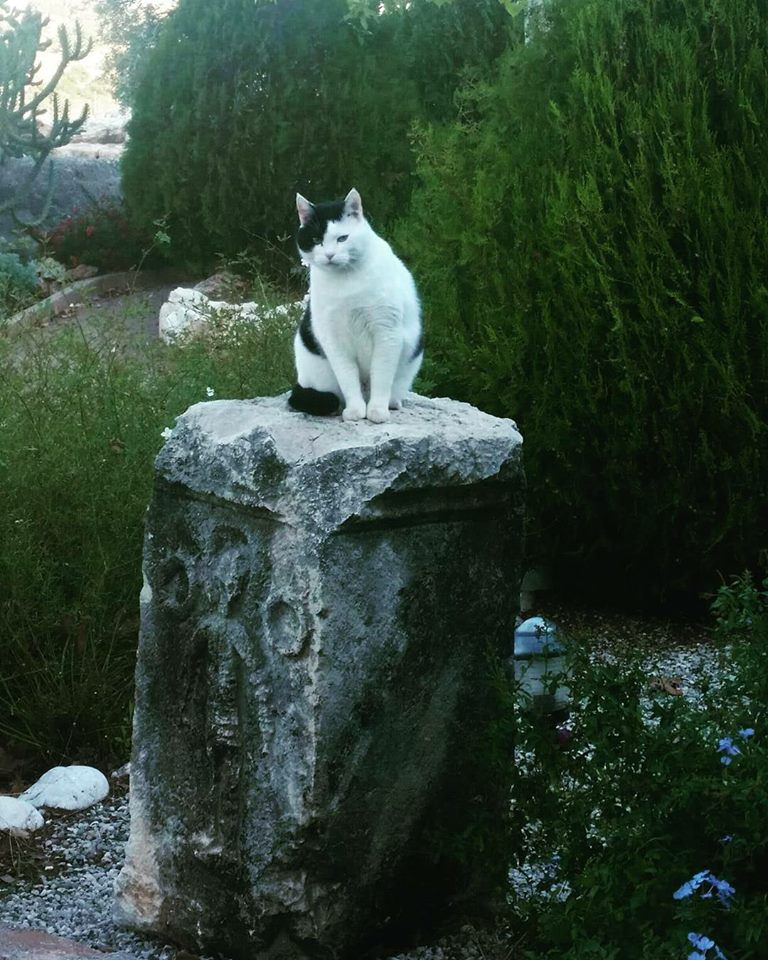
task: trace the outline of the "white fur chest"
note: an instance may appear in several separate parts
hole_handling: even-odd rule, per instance
[[[374,339],[404,342],[418,335],[418,301],[411,276],[386,244],[384,248],[358,268],[345,271],[316,267],[311,270],[310,299],[313,327],[319,342],[327,350],[341,345],[347,355],[355,359],[364,375],[369,373]]]
[[[386,303],[371,296],[371,291],[361,288],[356,284],[328,283],[324,277],[318,284],[313,277],[310,292],[310,301],[313,329],[318,341],[327,353],[341,351],[356,363],[364,377],[369,377],[375,332],[379,329],[387,312]]]

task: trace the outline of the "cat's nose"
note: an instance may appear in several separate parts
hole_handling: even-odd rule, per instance
[[[335,255],[335,252],[327,252],[326,255],[328,262],[332,261]]]

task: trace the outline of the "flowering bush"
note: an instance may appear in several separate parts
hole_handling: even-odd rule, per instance
[[[574,706],[569,738],[558,737],[531,718],[520,717],[513,812],[521,840],[517,871],[534,878],[527,892],[517,882],[511,904],[515,927],[526,929],[526,946],[519,959],[553,960],[764,960],[768,941],[768,744],[764,733],[768,719],[768,595],[745,578],[721,589],[714,608],[721,617],[716,631],[718,667],[714,676],[700,679],[684,696],[674,696],[651,684],[639,652],[608,660],[571,641],[569,657]]]
[[[77,212],[57,225],[47,237],[47,244],[52,254],[67,267],[73,267],[84,262],[105,271],[127,270],[136,267],[143,261],[143,265],[155,266],[163,262],[161,251],[148,232],[137,229],[128,219],[121,205],[102,200],[83,213]]]

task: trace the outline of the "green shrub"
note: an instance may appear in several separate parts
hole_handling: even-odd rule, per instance
[[[217,254],[232,256],[246,249],[260,253],[272,269],[288,270],[296,261],[295,251],[279,242],[295,232],[294,194],[298,190],[315,200],[342,195],[354,184],[380,224],[392,219],[410,194],[413,163],[408,132],[414,119],[447,116],[464,67],[485,64],[505,48],[509,18],[498,0],[460,0],[443,7],[426,0],[395,6],[379,16],[377,3],[357,4],[359,17],[350,17],[347,0],[223,0],[183,0],[165,22],[137,90],[123,168],[125,197],[135,220],[144,227],[167,215],[175,256],[208,263]]]
[[[570,584],[633,598],[713,587],[717,571],[751,566],[763,544],[768,496],[768,219],[768,126],[768,7],[747,0],[555,0],[547,5],[548,29],[502,59],[492,81],[469,87],[461,100],[461,120],[448,127],[423,128],[419,142],[421,182],[395,243],[410,255],[424,294],[428,328],[427,377],[437,388],[518,420],[526,441],[532,552],[556,564]]]
[[[737,613],[742,625],[737,630],[730,616],[722,616],[719,633],[723,644],[719,671],[696,681],[696,695],[672,696],[653,686],[638,651],[607,660],[581,639],[571,644],[572,734],[564,748],[536,719],[524,717],[519,727],[514,816],[524,839],[520,858],[539,865],[528,895],[512,901],[513,927],[524,939],[520,960],[680,960],[692,952],[688,934],[694,931],[714,939],[729,960],[762,960],[768,938],[768,744],[765,737],[768,640],[768,581],[760,592],[747,580],[722,589],[715,609]],[[713,890],[709,881],[687,896],[684,884],[704,870],[735,889],[733,895]]]
[[[150,492],[153,459],[162,441],[160,432],[191,403],[206,399],[272,394],[289,385],[292,377],[291,341],[294,317],[279,319],[264,328],[239,323],[206,340],[193,340],[173,348],[154,342],[127,353],[120,345],[122,336],[110,316],[110,329],[103,340],[77,329],[54,336],[0,342],[0,488],[0,664],[0,736],[28,744],[46,761],[78,757],[102,759],[124,757],[128,748],[134,655],[137,637],[143,519]]]
[[[23,262],[16,253],[0,252],[0,322],[9,317],[33,301],[39,289],[38,278],[33,265]]]

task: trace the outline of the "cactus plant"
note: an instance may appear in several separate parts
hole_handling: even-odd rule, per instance
[[[9,158],[32,157],[33,164],[24,180],[10,196],[0,198],[0,213],[14,212],[24,203],[43,165],[55,148],[67,144],[84,124],[88,110],[86,106],[78,118],[71,119],[68,100],[61,103],[55,90],[69,63],[81,60],[90,52],[92,44],[84,39],[79,23],[75,23],[72,34],[62,25],[58,31],[60,60],[52,75],[45,82],[38,79],[40,68],[37,55],[50,46],[51,41],[43,39],[43,32],[50,21],[34,10],[17,11],[5,0],[0,0],[0,168]],[[49,182],[43,208],[34,222],[39,223],[47,212],[53,191],[55,171],[52,162],[49,166]],[[40,117],[48,111],[45,105],[50,97],[52,105],[52,120],[45,131],[40,128]]]

